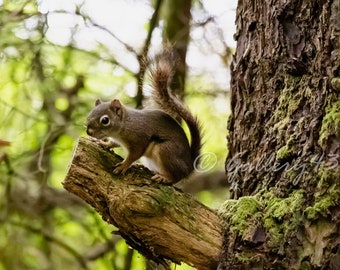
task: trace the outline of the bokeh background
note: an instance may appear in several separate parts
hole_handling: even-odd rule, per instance
[[[87,115],[97,98],[104,100],[119,98],[130,107],[137,107],[140,98],[138,90],[140,60],[148,34],[152,34],[147,55],[152,55],[161,48],[164,37],[164,27],[169,9],[177,8],[163,0],[156,25],[150,33],[150,22],[158,1],[150,0],[0,0],[0,203],[0,270],[43,269],[144,269],[148,266],[143,257],[129,248],[121,238],[110,233],[116,229],[103,221],[93,209],[63,190],[62,182],[66,174],[74,146],[79,136],[86,136],[84,127]],[[184,99],[189,108],[197,115],[203,127],[205,142],[203,152],[213,154],[213,161],[200,176],[202,181],[219,182],[211,185],[198,185],[196,190],[187,190],[209,207],[216,208],[227,198],[228,193],[222,182],[215,179],[223,179],[223,170],[226,154],[226,127],[229,111],[229,66],[235,45],[233,39],[236,1],[214,0],[194,1],[190,3],[191,19],[186,61],[187,69]],[[146,79],[143,85],[142,105],[148,106],[148,83]],[[175,269],[191,269],[184,265]]]

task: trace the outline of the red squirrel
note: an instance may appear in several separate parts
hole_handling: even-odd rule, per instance
[[[114,146],[121,146],[127,149],[128,153],[127,157],[114,168],[114,173],[125,173],[134,162],[143,156],[151,161],[156,172],[153,177],[156,181],[169,184],[173,184],[186,177],[194,170],[194,165],[198,161],[202,145],[200,126],[197,119],[191,113],[182,103],[182,102],[170,93],[169,86],[173,76],[176,62],[174,56],[173,51],[169,49],[164,49],[161,53],[156,56],[152,64],[150,72],[152,83],[153,93],[153,97],[156,103],[160,106],[161,110],[155,109],[147,109],[137,110],[125,106],[117,99],[107,102],[96,101],[95,106],[90,113],[87,119],[87,134],[97,139],[112,138],[115,142]],[[182,126],[174,119],[178,116],[187,123],[191,136],[191,142],[190,144]]]

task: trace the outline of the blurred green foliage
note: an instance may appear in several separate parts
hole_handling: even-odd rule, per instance
[[[46,34],[49,30],[49,13],[42,13],[38,7],[43,1],[0,1],[0,124],[0,139],[10,141],[10,146],[0,148],[0,195],[0,269],[102,269],[145,269],[144,257],[130,250],[122,239],[110,232],[118,230],[100,219],[96,212],[63,190],[61,183],[66,174],[72,155],[73,146],[79,136],[84,136],[86,117],[96,98],[107,100],[117,96],[130,106],[134,106],[134,90],[136,86],[136,74],[122,65],[110,52],[111,48],[100,43],[88,50],[78,46],[75,36],[78,25],[71,29],[72,34],[67,45],[59,45],[47,38]],[[200,76],[192,76],[188,83],[186,101],[188,105],[198,116],[204,128],[206,142],[203,150],[215,153],[218,163],[212,168],[216,170],[223,168],[226,152],[227,97],[225,91],[214,91],[220,86],[208,84],[204,85]],[[206,202],[213,203],[213,194],[205,190],[202,197]],[[80,13],[81,2],[74,11],[73,16],[86,19],[88,15]],[[69,14],[69,11],[57,9],[54,13]],[[190,269],[184,266],[175,269]]]

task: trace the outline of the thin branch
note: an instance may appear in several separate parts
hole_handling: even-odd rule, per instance
[[[112,252],[114,248],[116,243],[120,240],[122,238],[116,235],[115,235],[110,239],[108,239],[105,243],[95,246],[94,248],[87,252],[88,253],[84,256],[84,260],[87,261],[93,261],[103,256],[108,252]]]
[[[89,17],[81,14],[73,13],[67,11],[61,10],[57,10],[55,11],[47,13],[50,14],[56,13],[61,14],[66,14],[75,16],[80,17],[84,20],[85,26],[90,27],[88,28],[93,27],[97,28],[102,31],[106,32],[108,34],[116,40],[126,48],[126,50],[132,53],[137,57],[137,53],[133,48],[133,47],[124,42],[111,31],[105,27],[96,23]],[[72,49],[87,53],[88,54],[98,59],[109,62],[122,68],[129,73],[135,76],[137,75],[133,72],[127,67],[113,58],[109,59],[110,58],[105,58],[99,53],[93,52],[95,51],[90,51],[77,47],[71,44],[75,42],[71,42],[70,44],[66,46]],[[56,44],[55,44],[47,40],[46,41],[46,42],[53,45],[53,46],[60,47],[66,47]],[[76,29],[73,33],[73,35],[76,31]],[[98,44],[102,44],[100,43],[98,42]],[[102,46],[106,47],[105,45]]]
[[[101,25],[100,25],[95,22],[89,17],[88,17],[85,18],[84,16],[85,22],[89,22],[91,26],[95,27],[107,33],[112,37],[115,39],[126,48],[126,50],[132,53],[136,56],[137,56],[137,53],[132,46],[129,45],[123,41],[116,35],[111,31],[105,27]]]
[[[145,76],[147,64],[146,60],[150,46],[152,36],[153,32],[156,27],[158,23],[158,21],[160,10],[163,0],[157,0],[154,11],[149,23],[149,30],[142,49],[140,54],[138,54],[137,58],[140,68],[140,69],[137,75],[137,88],[136,103],[136,107],[138,108],[142,106],[143,96],[143,84]]]
[[[28,230],[34,233],[41,235],[46,239],[51,242],[59,246],[65,250],[73,256],[79,262],[80,266],[84,269],[88,269],[86,262],[82,256],[73,248],[69,245],[64,242],[53,235],[52,235],[42,228],[36,228],[29,224],[24,224],[19,222],[11,221],[10,223],[15,226],[26,228]]]
[[[8,103],[2,99],[0,97],[0,103],[1,103],[5,106],[11,108],[11,110],[13,110],[30,119],[34,120],[38,122],[46,122],[46,119],[36,117],[35,114],[31,113],[28,113],[23,110],[16,107]]]
[[[99,53],[94,51],[89,51],[75,46],[71,44],[67,46],[68,48],[87,54],[95,58],[98,60],[99,59],[103,61],[107,62],[120,67],[133,76],[136,76],[136,73],[135,73],[125,66],[120,63],[115,59],[113,58],[103,57],[102,54]],[[46,41],[47,43],[52,45],[56,47],[65,48],[65,46],[55,44],[49,41]]]
[[[133,249],[129,249],[125,257],[124,270],[130,270],[131,268],[132,262],[134,251]]]

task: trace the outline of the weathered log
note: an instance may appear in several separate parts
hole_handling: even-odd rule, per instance
[[[63,183],[65,189],[78,196],[85,201],[101,214],[103,220],[119,228],[119,233],[127,242],[132,247],[148,258],[160,263],[169,260],[177,263],[184,262],[199,269],[216,269],[222,245],[222,232],[219,218],[215,212],[197,201],[192,196],[184,193],[172,186],[158,184],[151,180],[152,172],[141,166],[134,166],[124,175],[116,175],[112,173],[114,166],[122,159],[109,150],[104,149],[94,142],[84,138],[80,138],[74,152],[74,156],[67,175]]]

